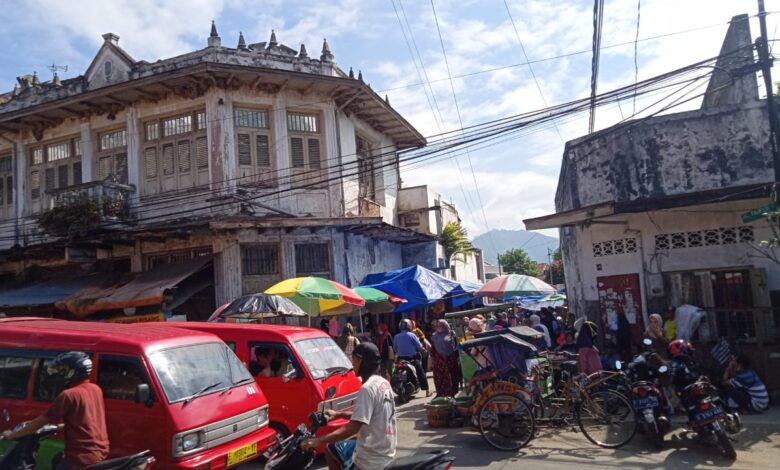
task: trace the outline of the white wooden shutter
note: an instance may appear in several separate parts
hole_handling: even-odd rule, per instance
[[[113,173],[113,158],[109,156],[98,159],[97,179],[102,181],[103,180]]]
[[[238,133],[237,136],[237,145],[238,161],[239,165],[244,166],[252,166],[251,146],[251,142],[250,135],[245,133]]]
[[[177,153],[179,169],[180,172],[189,172],[191,168],[191,144],[189,140],[180,140],[177,145]]]
[[[204,136],[196,139],[196,164],[198,169],[208,169],[208,149],[207,138]]]
[[[257,160],[257,165],[260,167],[271,167],[270,155],[269,140],[267,135],[259,134],[255,136],[255,140]]]
[[[40,172],[37,170],[31,171],[30,176],[31,198],[35,200],[40,198]]]
[[[173,175],[175,170],[174,161],[174,146],[171,142],[167,144],[163,145],[162,152],[162,164],[163,176],[169,176]]]
[[[144,157],[145,173],[146,179],[155,179],[158,173],[157,164],[157,150],[155,147],[151,147],[144,150]]]

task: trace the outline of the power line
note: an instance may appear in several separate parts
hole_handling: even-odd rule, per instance
[[[517,28],[507,1],[504,0],[504,4],[511,23],[520,46],[521,50],[526,62],[529,62],[529,59],[525,49],[524,45]],[[541,87],[531,64],[528,63],[528,68],[532,76],[540,96],[545,107],[548,107],[548,105]],[[565,141],[556,123],[555,128],[557,134],[562,142],[566,142]]]
[[[589,134],[593,133],[595,125],[595,98],[597,91],[598,76],[600,60],[601,44],[603,21],[604,0],[594,0],[593,21],[593,37],[592,52],[591,75],[591,107],[589,125]]]
[[[634,55],[635,77],[635,84],[638,80],[638,44],[640,23],[641,13],[641,0],[637,0],[637,11],[636,28],[636,32],[634,44]],[[636,115],[636,96],[633,97],[633,103],[632,114]]]

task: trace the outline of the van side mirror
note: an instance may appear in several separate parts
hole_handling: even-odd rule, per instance
[[[135,402],[151,406],[152,402],[151,390],[148,384],[143,383],[136,386]]]
[[[290,381],[299,377],[298,371],[295,368],[292,364],[288,364],[288,365],[285,371],[282,376],[282,379],[284,383],[290,382]]]

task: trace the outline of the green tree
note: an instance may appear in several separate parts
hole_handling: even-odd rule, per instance
[[[450,222],[444,228],[440,237],[440,241],[449,267],[453,261],[459,260],[465,263],[467,255],[476,251],[468,237],[467,230],[458,222]]]
[[[552,264],[550,268],[552,271],[552,284],[565,284],[564,264],[563,266],[562,256],[560,248],[557,248],[553,254]],[[548,276],[545,280],[549,279],[549,274]]]
[[[531,259],[525,251],[521,249],[510,249],[510,250],[498,256],[503,272],[527,275],[535,277],[539,277],[540,273],[539,267],[537,263]]]

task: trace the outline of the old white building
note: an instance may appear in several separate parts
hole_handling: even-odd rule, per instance
[[[50,285],[95,271],[106,273],[149,271],[166,264],[204,256],[214,257],[200,278],[204,287],[182,309],[193,318],[201,318],[216,306],[245,293],[256,292],[287,277],[321,274],[355,286],[366,273],[389,270],[416,263],[432,267],[436,264],[434,238],[398,226],[397,201],[400,181],[397,151],[426,144],[424,138],[359,76],[340,70],[326,40],[318,57],[310,57],[304,45],[294,49],[280,43],[272,32],[269,42],[249,43],[240,35],[235,48],[224,45],[213,24],[205,49],[154,62],[135,60],[119,46],[119,37],[110,33],[85,73],[73,79],[43,81],[36,75],[20,77],[13,91],[0,95],[0,288],[0,310],[26,305],[22,294],[12,292],[21,279],[46,279]],[[101,220],[75,233],[45,231],[36,222],[36,216],[52,208],[61,216],[86,199],[95,202]]]
[[[667,307],[689,303],[706,309],[708,318],[696,339],[706,345],[722,338],[743,343],[771,387],[780,387],[777,375],[764,374],[780,365],[780,266],[755,250],[758,243],[773,237],[766,218],[748,212],[769,205],[774,178],[766,101],[759,99],[749,24],[747,14],[733,19],[700,110],[664,115],[617,126],[566,143],[555,203],[557,213],[524,221],[529,230],[559,227],[570,310],[599,321],[608,333],[618,314],[625,314],[632,328],[635,339],[641,338],[650,313],[663,313]]]

